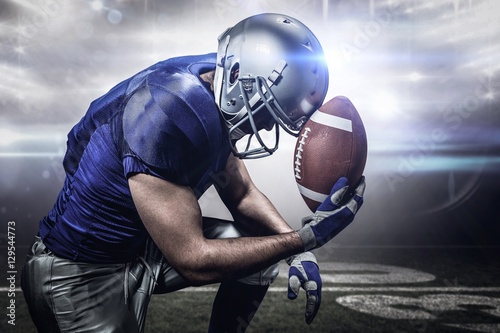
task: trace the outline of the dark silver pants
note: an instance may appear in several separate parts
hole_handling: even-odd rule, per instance
[[[133,262],[125,264],[95,264],[76,262],[55,256],[37,236],[28,255],[21,277],[21,285],[29,308],[30,314],[39,332],[143,332],[149,299],[153,293],[166,293],[178,290],[190,285],[170,266],[154,243],[150,240],[143,255]],[[215,219],[204,219],[204,233],[207,238],[225,238],[242,236],[231,223]],[[272,284],[278,273],[278,264],[240,280],[248,284],[265,285]]]

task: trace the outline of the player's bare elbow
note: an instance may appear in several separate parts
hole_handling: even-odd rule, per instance
[[[221,282],[223,277],[223,275],[218,267],[217,263],[210,259],[212,257],[209,253],[212,251],[204,250],[204,246],[200,245],[194,249],[183,251],[189,255],[181,255],[175,256],[175,263],[171,262],[172,265],[182,278],[186,280],[191,286],[200,286],[212,283]]]
[[[194,286],[201,286],[212,283],[220,282],[221,280],[215,270],[211,270],[201,265],[197,264],[183,264],[176,268],[176,270],[183,279],[187,281],[189,285]]]

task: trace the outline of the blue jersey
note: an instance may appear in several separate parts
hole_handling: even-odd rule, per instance
[[[46,246],[58,256],[77,261],[97,263],[115,263],[131,261],[143,248],[148,235],[134,205],[128,185],[128,177],[138,173],[146,173],[182,185],[190,186],[199,197],[217,178],[217,173],[223,170],[230,152],[227,134],[208,84],[200,79],[199,74],[215,69],[216,54],[198,56],[179,57],[160,62],[120,83],[99,99],[92,102],[86,114],[73,128],[68,135],[67,150],[63,163],[66,174],[65,182],[54,206],[47,216],[41,221],[39,233]]]

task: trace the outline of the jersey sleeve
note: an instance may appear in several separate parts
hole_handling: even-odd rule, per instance
[[[127,178],[136,173],[147,173],[181,185],[191,185],[196,183],[197,179],[204,169],[204,164],[210,159],[206,136],[201,119],[192,111],[192,107],[185,103],[184,99],[165,87],[153,85],[145,85],[135,91],[124,107],[122,124],[124,141],[126,148],[123,155],[124,174]]]

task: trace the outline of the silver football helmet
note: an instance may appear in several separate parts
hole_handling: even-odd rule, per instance
[[[270,155],[278,148],[280,127],[290,134],[297,136],[303,125],[312,113],[322,105],[328,89],[328,70],[321,45],[312,32],[298,20],[281,14],[260,14],[245,19],[223,33],[219,37],[214,86],[215,100],[228,126],[233,153],[240,158],[256,158]],[[264,128],[269,130],[275,127],[275,137],[274,144],[268,147],[258,132]],[[237,140],[250,133],[245,151],[237,151],[235,145]],[[251,146],[253,136],[258,142],[257,148]]]

